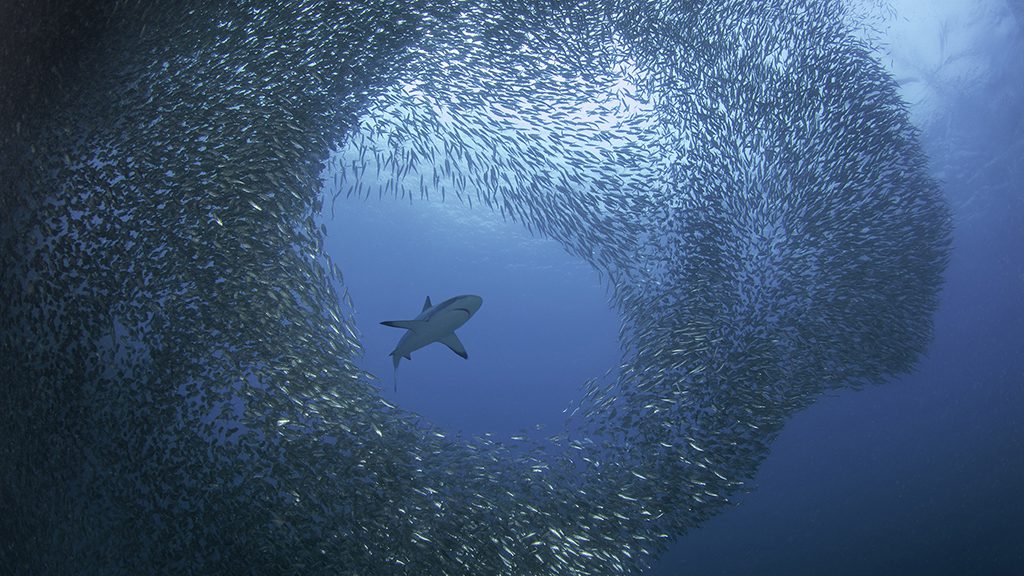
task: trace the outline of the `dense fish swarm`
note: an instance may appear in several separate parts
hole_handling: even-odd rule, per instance
[[[744,1],[584,0],[575,4],[497,0],[443,2],[242,0],[226,3],[128,1],[74,10],[53,1],[4,25],[22,27],[1,44],[0,163],[2,285],[0,312],[0,566],[20,574],[613,574],[638,572],[670,541],[720,509],[752,476],[787,417],[828,389],[863,385],[909,369],[926,345],[949,247],[950,219],[891,80],[844,24],[840,5],[800,0]],[[352,361],[360,352],[340,273],[322,250],[321,212],[341,193],[480,204],[562,243],[605,275],[623,317],[619,373],[588,383],[564,432],[552,438],[455,438],[384,401]]]

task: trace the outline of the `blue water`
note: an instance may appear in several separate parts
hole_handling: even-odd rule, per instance
[[[954,207],[955,244],[931,346],[914,371],[882,385],[829,395],[792,419],[774,445],[751,491],[738,497],[738,504],[678,541],[650,571],[651,575],[828,574],[1024,574],[1024,170],[1024,49],[1004,7],[943,21],[939,38],[918,11],[904,17],[904,29],[922,35],[916,47],[893,47],[888,62],[896,76],[904,75],[905,94],[931,157],[931,168]],[[328,221],[328,249],[344,271],[365,350],[360,366],[377,376],[382,396],[446,429],[466,435],[507,434],[537,427],[555,432],[583,381],[615,369],[619,359],[617,315],[596,272],[555,244],[493,214],[454,201],[338,199],[335,218]],[[389,353],[402,333],[378,322],[416,317],[426,295],[436,302],[462,292],[482,295],[485,306],[458,332],[470,355],[465,361],[438,343],[417,352],[399,368],[396,394]],[[912,76],[912,71],[931,70],[931,77]]]
[[[941,306],[935,320],[935,340],[914,373],[881,386],[826,397],[790,421],[757,476],[757,490],[741,499],[740,504],[682,539],[660,562],[651,574],[950,574],[1020,575],[1024,567],[1024,357],[1024,218],[1019,197],[993,206],[972,223],[958,226],[954,251]]]
[[[655,548],[671,516],[654,519],[642,499],[670,493],[678,521],[697,526],[673,541],[648,575],[1024,575],[1024,0],[852,1],[880,60],[897,81],[954,218],[953,247],[930,344],[909,372],[862,388],[825,394],[787,420],[762,463],[760,441],[774,433],[729,412],[732,392],[753,415],[752,398],[773,393],[759,366],[710,380],[692,374],[717,365],[717,347],[691,372],[645,360],[631,366],[681,377],[690,388],[656,398],[682,410],[664,423],[682,452],[645,430],[659,410],[639,410],[606,436],[593,435],[597,459],[570,460],[554,474],[496,448],[512,434],[557,435],[588,380],[614,380],[622,360],[619,310],[611,304],[609,280],[562,246],[485,207],[453,198],[334,197],[325,178],[325,249],[344,274],[343,311],[353,316],[359,339],[332,336],[334,308],[301,298],[307,292],[332,304],[334,293],[322,289],[315,233],[288,249],[276,245],[307,212],[320,154],[354,131],[315,122],[323,139],[302,169],[303,196],[287,181],[312,137],[294,104],[304,87],[250,70],[245,46],[222,42],[225,60],[210,60],[183,28],[166,61],[127,58],[149,72],[150,87],[126,67],[130,88],[108,98],[103,74],[77,107],[45,112],[24,137],[0,133],[0,143],[26,154],[25,213],[39,226],[0,228],[1,252],[25,278],[0,265],[0,285],[19,291],[0,312],[0,573],[173,573],[389,573],[432,573],[451,566],[463,573],[492,573],[507,553],[528,566],[566,566],[562,548],[586,558],[595,573],[615,572],[597,561]],[[469,359],[433,343],[393,369],[389,354],[404,333],[380,322],[415,318],[429,296],[435,304],[460,293],[483,296],[483,307],[458,332]],[[335,17],[292,28],[272,13],[258,37],[238,28],[236,37],[266,49],[267,70],[288,71],[363,37],[361,26],[341,26],[354,36],[323,34]],[[402,414],[386,411],[347,368],[349,345],[363,348],[355,361],[386,401],[463,440],[491,433],[499,442],[435,442],[407,432]],[[267,111],[269,142],[242,135],[213,85],[247,105],[290,107]],[[621,119],[538,126],[544,138],[579,144]],[[275,55],[279,30],[315,31],[304,50]],[[668,298],[645,300],[662,321],[686,305],[685,293],[671,291]],[[734,458],[720,423],[752,426]],[[651,284],[659,282],[652,248],[630,253]],[[22,183],[0,182],[3,205],[21,210]],[[699,486],[719,491],[736,505],[721,511],[699,499]],[[702,458],[690,434],[714,440],[722,466]],[[851,330],[847,292],[824,307]],[[773,361],[822,352],[813,337]],[[871,285],[857,277],[869,296],[907,297],[889,285]],[[793,376],[799,392],[814,389],[817,368]],[[360,57],[384,66],[372,49],[388,45],[373,33]],[[871,357],[893,342],[862,331]],[[121,24],[143,39],[149,19],[126,17]],[[730,235],[695,242],[643,246],[709,248]],[[519,161],[562,152],[554,145],[527,149]],[[589,229],[578,234],[584,250],[608,239]],[[563,482],[589,464],[594,484]],[[730,483],[758,465],[752,482],[734,493]],[[740,335],[753,325],[727,313],[730,331]],[[656,447],[654,483],[639,467]],[[542,107],[552,92],[539,90],[522,98]],[[287,190],[298,201],[296,213],[280,209]],[[922,213],[922,229],[940,226],[934,211]],[[459,177],[446,150],[443,178]],[[601,536],[622,545],[605,556]],[[192,126],[226,129],[193,137]],[[786,396],[767,412],[789,413]],[[602,459],[601,442],[623,461]],[[392,77],[376,69],[360,82]],[[487,114],[453,105],[446,113]],[[212,146],[220,133],[232,154]],[[661,481],[678,477],[681,495]],[[713,396],[691,406],[685,395]],[[722,487],[700,481],[714,472]],[[702,224],[698,213],[678,226]],[[327,113],[313,98],[311,114]],[[872,227],[859,212],[850,221]]]
[[[327,249],[344,272],[365,350],[360,367],[378,376],[382,396],[448,430],[470,436],[491,432],[504,436],[540,426],[555,434],[564,420],[563,410],[580,394],[579,386],[588,378],[600,376],[619,364],[618,318],[595,271],[552,240],[530,235],[523,227],[485,209],[423,201],[378,200],[338,200],[335,220],[329,221]],[[397,372],[398,392],[394,392],[394,370],[389,355],[404,331],[379,325],[379,321],[412,319],[419,314],[426,296],[436,303],[465,292],[483,296],[483,308],[457,332],[470,357],[464,360],[439,343],[430,345],[402,361]],[[345,251],[346,246],[372,247]]]

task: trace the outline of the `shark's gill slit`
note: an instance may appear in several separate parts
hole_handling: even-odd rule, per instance
[[[323,223],[327,231],[325,249],[342,273],[363,348],[360,366],[379,380],[381,393],[402,407],[424,416],[431,424],[469,435],[492,433],[505,437],[527,430],[548,433],[560,430],[570,403],[580,395],[581,384],[615,367],[621,358],[617,338],[619,318],[595,269],[556,243],[483,206],[461,202],[453,195],[443,202],[439,196],[406,198],[390,193],[378,196],[373,177],[339,186],[329,167],[325,174]],[[412,319],[418,315],[427,296],[436,304],[459,294],[479,294],[485,303],[469,322],[458,328],[457,334],[469,358],[464,360],[437,342],[416,351],[398,367],[398,393],[392,392],[393,364],[389,355],[402,335],[400,330],[380,325],[380,321]],[[358,150],[341,150],[328,165],[358,161]],[[560,341],[557,350],[548,344]]]

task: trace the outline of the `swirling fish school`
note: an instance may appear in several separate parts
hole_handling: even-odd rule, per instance
[[[2,258],[0,453],[0,564],[21,573],[635,574],[673,539],[718,511],[753,474],[783,422],[826,389],[862,385],[911,368],[926,343],[949,248],[950,218],[891,80],[844,25],[838,4],[796,0],[699,2],[587,0],[577,3],[247,0],[232,3],[102,2],[88,15],[59,7],[59,17],[4,44],[3,67],[17,80],[0,107]],[[352,361],[361,347],[340,297],[343,279],[322,250],[322,230],[315,224],[326,194],[421,194],[488,207],[559,242],[607,276],[622,317],[622,365],[616,382],[589,386],[566,433],[549,438],[456,440],[384,401]],[[333,151],[348,145],[356,154],[333,170],[337,188],[323,192],[320,177]],[[52,48],[58,37],[75,38],[83,49],[65,54]]]

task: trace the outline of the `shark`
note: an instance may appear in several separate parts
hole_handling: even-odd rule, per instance
[[[396,376],[395,381],[395,388],[397,391],[397,369],[402,357],[411,361],[411,353],[434,342],[440,342],[464,359],[468,359],[468,354],[464,346],[454,331],[467,322],[482,305],[483,299],[476,295],[460,295],[448,299],[436,306],[432,305],[431,298],[427,296],[420,314],[412,320],[382,321],[382,325],[408,330],[400,339],[394,350],[389,354],[392,358]]]

